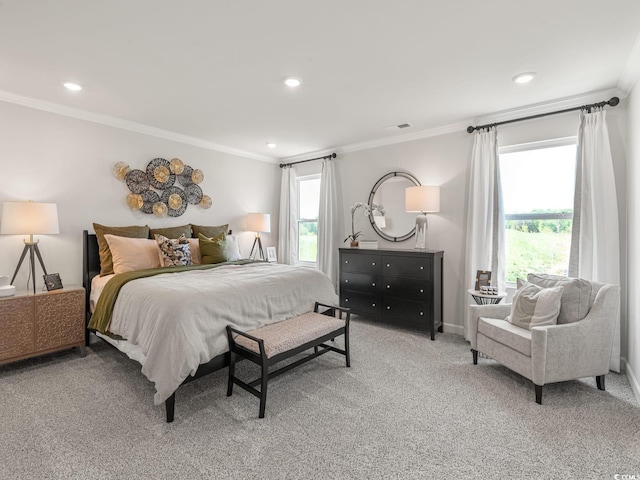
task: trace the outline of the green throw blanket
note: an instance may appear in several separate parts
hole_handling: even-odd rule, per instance
[[[114,306],[120,289],[127,283],[133,280],[144,278],[166,273],[175,273],[193,270],[206,270],[225,265],[241,265],[255,262],[254,260],[247,259],[235,261],[215,264],[185,266],[181,267],[165,267],[141,270],[117,274],[107,282],[102,291],[88,325],[89,329],[94,330],[107,335],[112,335],[108,331]]]

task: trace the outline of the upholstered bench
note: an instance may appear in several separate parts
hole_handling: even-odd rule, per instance
[[[308,313],[246,332],[227,326],[227,330],[230,352],[230,359],[227,396],[231,396],[234,383],[260,399],[259,418],[264,418],[268,380],[329,351],[340,353],[346,357],[346,366],[350,368],[349,339],[349,328],[350,314],[349,309],[316,303],[313,312]],[[261,366],[261,377],[247,384],[235,376],[235,365],[238,356]],[[276,370],[269,372],[271,366],[311,348],[315,349],[313,353]],[[324,343],[341,335],[344,335],[344,350]],[[320,307],[327,309],[323,312],[319,312]],[[260,390],[253,388],[260,383]],[[341,319],[344,312],[345,318]]]

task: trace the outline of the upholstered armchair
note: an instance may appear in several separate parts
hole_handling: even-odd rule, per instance
[[[469,305],[469,332],[473,362],[477,365],[479,352],[532,381],[535,387],[535,397],[538,404],[542,404],[542,387],[546,384],[591,376],[595,376],[598,389],[605,390],[605,376],[608,372],[615,322],[619,314],[620,287],[573,278],[549,275],[529,274],[527,279],[529,290],[537,291],[536,296],[546,295],[552,299],[545,307],[540,300],[536,306],[534,296],[524,300],[515,295],[513,305]],[[535,325],[536,317],[529,324],[516,321],[521,309],[535,310],[543,325]],[[558,307],[553,307],[553,298],[560,295]]]

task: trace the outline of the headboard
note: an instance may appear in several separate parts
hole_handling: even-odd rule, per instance
[[[98,243],[96,234],[90,234],[87,230],[83,230],[83,265],[82,280],[86,295],[85,301],[86,309],[86,322],[88,323],[91,315],[89,299],[90,299],[91,287],[91,280],[100,273],[100,263]]]

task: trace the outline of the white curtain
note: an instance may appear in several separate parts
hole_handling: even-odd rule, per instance
[[[468,207],[465,275],[464,281],[468,288],[474,288],[477,270],[488,270],[492,272],[491,283],[501,291],[505,290],[505,246],[504,215],[500,179],[498,155],[497,132],[494,127],[486,131],[480,131],[475,136],[471,162]],[[465,319],[465,338],[468,339],[468,319]]]
[[[291,264],[295,263],[297,248],[298,248],[296,231],[297,213],[296,180],[295,170],[291,167],[283,167],[281,179],[281,196],[280,201],[279,224],[278,257],[280,263]]]
[[[318,268],[329,276],[336,288],[338,280],[338,249],[340,245],[339,232],[339,228],[342,223],[339,218],[338,197],[338,189],[339,187],[337,182],[334,162],[329,159],[324,159],[322,165],[320,195],[320,205],[318,225]]]
[[[569,272],[570,276],[598,282],[620,285],[620,267],[618,209],[613,165],[606,119],[606,111],[598,109],[592,113],[581,113],[578,138],[575,197]],[[610,363],[610,370],[620,372],[620,318],[617,317]]]

